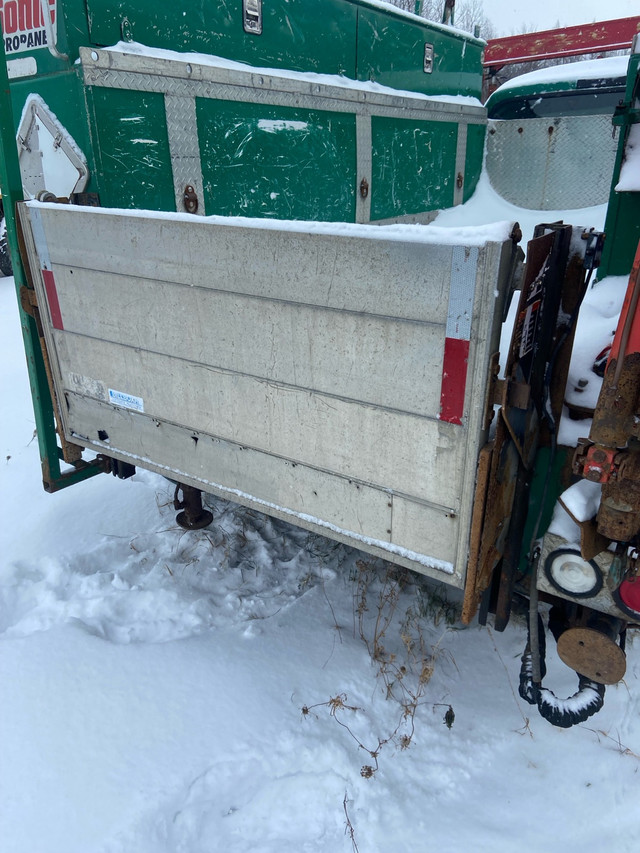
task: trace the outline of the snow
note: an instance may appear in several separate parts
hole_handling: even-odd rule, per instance
[[[626,77],[629,56],[617,56],[598,59],[584,60],[573,63],[555,65],[526,73],[513,78],[501,85],[496,91],[502,92],[526,86],[557,83],[577,79],[591,80],[621,77]]]
[[[51,496],[42,492],[33,417],[12,279],[0,279],[1,377],[5,416],[0,421],[0,441],[3,453],[0,588],[0,679],[3,686],[0,724],[0,832],[3,853],[343,853],[511,852],[518,849],[564,853],[606,850],[635,851],[640,841],[637,783],[640,764],[640,661],[637,636],[629,637],[626,681],[607,689],[603,711],[586,724],[564,731],[548,724],[516,694],[522,653],[527,639],[524,618],[516,613],[504,634],[474,623],[463,631],[438,590],[344,546],[218,499],[211,501],[214,523],[202,532],[186,532],[175,525],[171,483],[141,469],[127,482],[102,475]],[[502,234],[517,219],[527,238],[540,215],[501,202],[483,176],[478,192],[464,207],[441,213],[432,231],[439,240],[461,228],[487,240],[483,223]],[[580,332],[599,341],[615,326],[623,285],[607,279],[591,289]],[[561,697],[575,693],[577,676],[560,663],[550,640],[545,685]],[[604,209],[580,210],[580,223],[602,228]],[[586,349],[572,368],[576,376],[591,370]],[[572,211],[546,212],[545,219],[577,222]]]
[[[486,170],[482,171],[475,194],[463,205],[441,211],[434,221],[434,227],[445,228],[463,228],[472,229],[487,226],[497,227],[499,223],[511,223],[518,222],[523,234],[521,244],[525,248],[528,240],[532,238],[536,224],[563,221],[576,226],[593,227],[599,230],[603,229],[607,206],[603,205],[580,209],[576,211],[558,210],[539,211],[522,208],[505,201],[491,186]]]
[[[630,128],[625,148],[625,158],[622,164],[620,174],[619,180],[615,187],[615,191],[640,192],[640,125],[635,124]]]
[[[482,111],[483,105],[478,98],[466,95],[427,95],[409,90],[396,89],[371,81],[360,81],[336,74],[323,74],[315,72],[302,72],[285,69],[255,66],[213,55],[194,52],[181,52],[159,48],[152,48],[141,43],[121,41],[105,49],[112,52],[182,63],[185,67],[192,64],[235,71],[250,72],[255,76],[263,75],[320,85],[332,86],[359,92],[391,96],[397,99],[400,96],[429,102],[434,101],[462,107],[472,107]],[[473,40],[467,33],[459,33],[467,39]]]
[[[560,498],[565,507],[577,522],[585,522],[595,517],[600,503],[600,485],[586,480],[580,480],[564,491]]]
[[[489,242],[502,242],[508,238],[512,228],[512,222],[502,220],[473,225],[462,224],[458,227],[440,227],[435,225],[407,224],[375,225],[340,222],[319,222],[241,217],[223,217],[214,215],[200,218],[196,222],[205,220],[212,224],[222,224],[226,226],[259,228],[265,230],[352,237],[376,240],[408,241],[440,245],[480,247]],[[193,214],[169,212],[126,209],[126,216],[194,223]],[[122,215],[122,210],[104,207],[92,208],[92,214],[103,215]],[[41,209],[56,209],[56,203],[27,202]],[[69,205],[68,208],[76,211],[81,216],[84,209],[80,206]]]

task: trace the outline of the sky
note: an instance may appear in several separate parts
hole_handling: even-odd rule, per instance
[[[638,0],[611,0],[604,2],[597,0],[565,0],[561,4],[554,0],[538,0],[534,3],[524,3],[519,0],[484,0],[484,11],[493,24],[498,34],[507,35],[520,32],[524,23],[528,29],[547,29],[554,28],[558,22],[565,27],[595,21],[601,21],[627,17],[640,14],[640,5]]]

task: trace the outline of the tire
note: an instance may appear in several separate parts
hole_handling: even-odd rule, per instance
[[[13,275],[12,265],[7,238],[6,223],[3,217],[0,224],[0,272],[5,276],[9,276]]]

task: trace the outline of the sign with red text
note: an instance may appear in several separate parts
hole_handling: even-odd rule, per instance
[[[5,51],[8,57],[15,54],[39,48],[46,48],[48,44],[47,32],[43,15],[43,5],[50,16],[54,34],[56,25],[56,8],[57,0],[48,0],[44,3],[39,0],[0,0],[0,22],[2,29]]]

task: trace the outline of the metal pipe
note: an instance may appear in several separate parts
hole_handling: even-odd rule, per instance
[[[65,60],[69,59],[68,55],[59,51],[56,42],[56,35],[54,31],[53,22],[50,13],[49,0],[40,0],[40,9],[47,38],[47,46],[49,51],[56,59]]]

